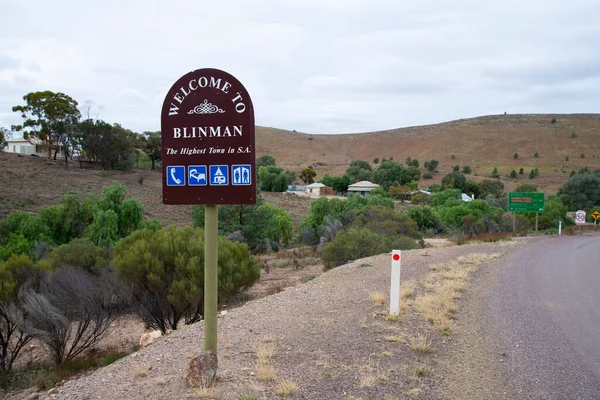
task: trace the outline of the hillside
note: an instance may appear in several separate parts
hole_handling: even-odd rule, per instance
[[[489,175],[494,167],[498,167],[507,190],[512,190],[520,182],[532,182],[548,193],[554,193],[568,179],[570,171],[586,167],[593,169],[600,168],[600,114],[575,114],[571,115],[510,115],[488,116],[433,125],[357,134],[333,135],[313,135],[257,126],[257,156],[272,154],[280,167],[297,172],[312,164],[318,173],[317,179],[326,174],[342,174],[352,160],[359,159],[371,161],[376,157],[382,159],[392,157],[402,163],[408,155],[422,162],[434,158],[440,161],[439,171],[432,180],[421,180],[421,187],[440,182],[443,176],[452,170],[453,165],[471,165],[475,171],[471,179],[480,180]],[[131,197],[138,199],[145,205],[148,218],[158,218],[165,224],[185,225],[192,223],[190,206],[166,206],[162,204],[160,171],[138,170],[126,172],[81,169],[74,163],[67,171],[61,162],[47,162],[43,159],[32,157],[17,157],[13,154],[0,153],[0,218],[15,210],[36,211],[43,207],[59,203],[63,194],[78,191],[87,194],[99,194],[102,187],[117,181],[126,184]],[[265,194],[267,200],[290,209],[297,223],[308,211],[308,202],[281,194]],[[511,171],[522,167],[527,172],[514,181],[506,176]],[[527,178],[528,170],[538,167],[541,175],[532,181]],[[515,152],[519,153],[519,159],[512,158]],[[534,152],[539,152],[539,158],[534,158]],[[552,118],[556,118],[557,123],[551,123]]]
[[[352,160],[360,159],[372,162],[374,158],[392,158],[403,163],[407,156],[418,159],[422,165],[425,160],[436,159],[440,161],[439,172],[432,181],[422,180],[422,186],[437,182],[456,165],[471,165],[478,176],[470,176],[476,180],[484,179],[496,166],[503,176],[507,190],[513,189],[520,181],[530,182],[526,175],[519,180],[510,180],[507,176],[512,169],[524,168],[527,174],[531,168],[539,168],[541,174],[533,182],[552,194],[568,179],[571,169],[576,171],[585,166],[596,169],[600,167],[600,114],[525,114],[521,115],[496,115],[467,119],[432,125],[403,128],[369,133],[334,135],[314,135],[261,127],[257,128],[257,155],[271,154],[275,157],[279,166],[297,172],[308,166],[314,165],[318,178],[326,174],[342,174]],[[512,158],[516,151],[519,155],[518,159]],[[537,151],[539,158],[533,157]],[[557,122],[551,124],[553,117]]]

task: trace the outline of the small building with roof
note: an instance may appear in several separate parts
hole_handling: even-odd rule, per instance
[[[310,195],[333,195],[335,194],[332,188],[318,182],[316,182],[306,186],[306,193]]]
[[[357,193],[363,196],[367,196],[370,195],[371,191],[375,189],[380,187],[379,185],[368,181],[362,181],[358,182],[348,186],[348,194],[353,193]]]

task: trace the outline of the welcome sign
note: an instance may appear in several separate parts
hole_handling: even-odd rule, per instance
[[[252,204],[256,203],[255,138],[254,109],[248,92],[236,78],[226,72],[216,69],[199,69],[183,76],[171,87],[164,101],[161,114],[163,191],[163,204],[203,204],[208,205],[231,204]]]

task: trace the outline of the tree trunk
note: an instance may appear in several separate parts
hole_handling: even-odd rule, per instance
[[[151,170],[154,170],[155,162],[154,160],[151,160]]]
[[[46,136],[47,154],[47,160],[51,160],[51,136],[49,135]]]
[[[58,147],[57,147],[54,152],[54,156],[53,159],[56,160],[57,158]]]

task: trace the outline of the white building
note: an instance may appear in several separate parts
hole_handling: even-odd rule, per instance
[[[14,153],[24,155],[36,155],[42,157],[47,156],[47,147],[43,143],[36,139],[32,139],[31,142],[29,140],[19,137],[20,138],[11,139],[7,140],[7,146],[3,150],[4,152],[9,153]],[[63,157],[62,146],[58,146],[59,150],[56,157]],[[52,156],[54,156],[54,152],[56,148],[56,145],[54,145],[52,151]]]
[[[321,188],[327,187],[325,185],[321,183],[316,182],[306,186],[306,193],[309,194],[320,195],[321,193]]]
[[[14,153],[27,155],[36,153],[36,146],[32,144],[27,140],[23,138],[16,138],[7,140],[7,146],[2,151],[9,153]]]
[[[361,195],[366,196],[370,195],[371,191],[375,189],[380,187],[378,184],[372,183],[368,181],[362,181],[348,186],[348,194],[353,193],[358,193]]]

